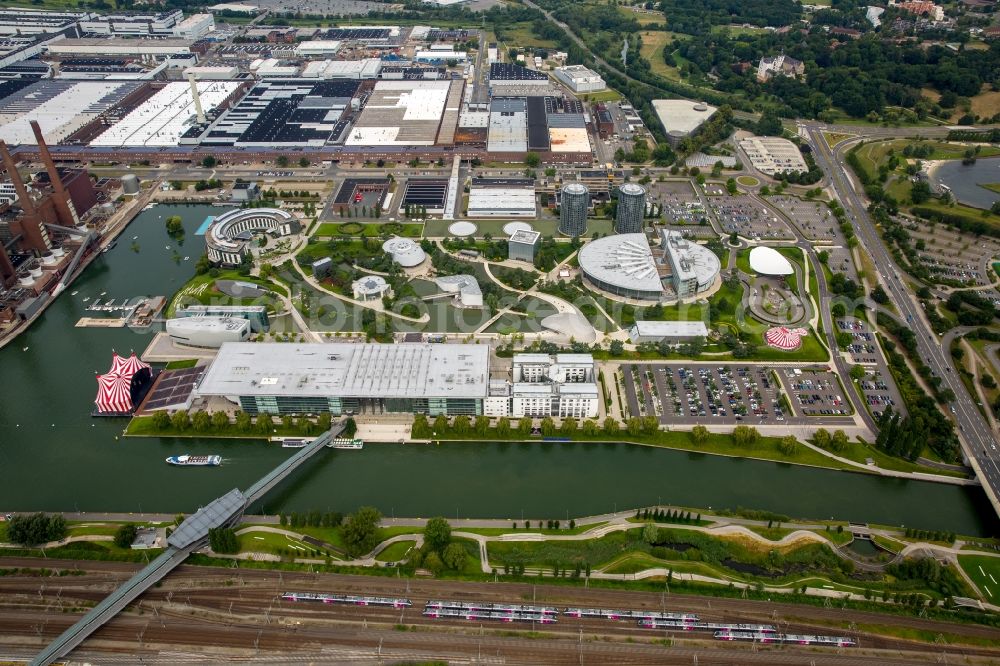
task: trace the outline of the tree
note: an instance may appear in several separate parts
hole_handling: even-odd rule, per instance
[[[735,178],[729,177],[726,182],[726,186],[727,192],[731,195],[735,195],[737,192],[737,184]]]
[[[613,435],[619,432],[620,428],[619,422],[611,416],[609,416],[604,419],[602,428],[605,434]]]
[[[229,417],[227,413],[223,411],[218,411],[213,413],[211,419],[213,428],[222,429],[229,425]]]
[[[555,431],[555,427],[554,420],[550,417],[546,417],[542,419],[540,426],[541,432],[543,436],[552,436]]]
[[[629,434],[633,436],[637,436],[643,432],[643,420],[637,417],[630,417],[626,423],[626,429]]]
[[[819,447],[824,449],[829,448],[832,439],[829,431],[823,428],[819,428],[814,432],[813,437],[814,444]]]
[[[871,297],[875,302],[883,305],[889,302],[889,298],[887,294],[881,285],[876,285],[874,289],[871,292]]]
[[[778,447],[779,452],[786,456],[790,456],[795,453],[798,446],[798,443],[794,435],[786,435],[779,440]]]
[[[7,523],[7,540],[13,543],[31,546],[37,544],[60,540],[65,537],[67,530],[66,522],[61,514],[47,514],[39,512],[34,514],[21,514],[13,516]]]
[[[859,364],[852,366],[849,371],[850,377],[855,380],[860,380],[865,376],[866,372],[865,368]]]
[[[489,429],[490,423],[490,418],[487,416],[483,416],[481,415],[476,417],[474,424],[474,429],[477,433],[481,435],[485,435]]]
[[[171,422],[170,415],[165,411],[160,410],[153,413],[152,417],[152,425],[157,430],[165,430],[170,426]]]
[[[214,168],[217,164],[217,159],[213,156],[207,156],[203,158],[201,163],[204,168]]]
[[[647,523],[642,530],[642,540],[651,546],[659,541],[659,529],[652,523]]]
[[[566,417],[563,421],[560,427],[560,432],[565,435],[571,435],[577,431],[578,424],[576,419],[572,417]]]
[[[430,550],[441,550],[451,542],[451,525],[442,517],[435,517],[428,520],[424,530],[424,542]]]
[[[259,414],[257,418],[257,430],[266,435],[272,431],[274,424],[273,417],[269,414],[265,413],[263,414]]]
[[[299,166],[303,168],[307,167],[311,164],[310,163],[309,159],[305,157],[301,157],[299,161]]]
[[[470,420],[467,415],[460,415],[454,418],[453,429],[456,434],[464,434],[468,432],[471,426]]]
[[[435,419],[433,428],[435,433],[443,433],[447,431],[449,426],[449,422],[447,416],[443,414],[439,414]]]
[[[703,425],[695,425],[692,429],[691,433],[692,439],[696,444],[703,444],[709,439],[709,430]]]
[[[609,351],[611,355],[616,357],[621,356],[624,352],[624,343],[619,340],[612,340],[609,347]]]
[[[744,425],[740,425],[735,427],[732,433],[734,444],[741,447],[748,448],[753,447],[759,441],[760,435],[756,428]]]
[[[452,542],[445,547],[442,553],[441,558],[446,566],[450,569],[455,570],[459,570],[463,569],[467,560],[467,553],[463,545],[457,542]]]
[[[204,432],[210,429],[212,424],[211,416],[206,412],[202,410],[198,410],[192,417],[192,425],[195,431]]]
[[[352,556],[357,556],[370,552],[376,543],[377,531],[382,515],[378,510],[372,507],[366,506],[359,509],[348,517],[342,529],[343,538],[348,554]]]
[[[526,165],[530,168],[537,168],[540,163],[540,157],[537,153],[533,152],[526,152],[524,160]]]
[[[533,426],[532,419],[528,417],[523,417],[518,420],[517,428],[519,435],[526,436],[530,434]]]
[[[191,425],[191,423],[187,410],[179,410],[171,416],[171,425],[175,430],[184,431]]]
[[[843,430],[837,429],[833,434],[831,438],[831,449],[835,452],[843,451],[849,443],[849,438]]]
[[[282,168],[288,167],[289,161],[288,156],[281,155],[276,160],[276,165]]]
[[[209,528],[209,543],[212,550],[217,553],[234,554],[239,552],[239,542],[234,530],[231,528],[218,527],[220,528]]]
[[[441,572],[444,567],[441,557],[436,553],[438,552],[431,551],[423,558],[423,567],[436,574]]]
[[[511,428],[510,419],[507,417],[502,417],[498,419],[495,430],[498,436],[502,437],[506,437],[509,435]]]
[[[252,418],[248,413],[241,411],[237,411],[235,421],[237,429],[242,432],[248,432],[252,427]]]
[[[118,527],[115,533],[113,541],[116,546],[123,549],[130,547],[136,537],[138,530],[135,524],[131,523],[127,523]]]
[[[837,302],[831,308],[831,315],[836,318],[840,318],[846,316],[846,308],[843,303]]]

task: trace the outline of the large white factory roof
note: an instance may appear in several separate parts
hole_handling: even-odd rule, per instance
[[[644,320],[635,322],[630,333],[638,337],[663,337],[672,338],[695,337],[707,337],[708,330],[704,321],[665,321]]]
[[[749,256],[749,261],[751,269],[757,273],[763,275],[780,276],[794,274],[794,269],[789,260],[776,250],[770,247],[764,246],[759,246],[751,249]]]
[[[341,41],[337,40],[312,40],[299,43],[296,49],[297,54],[301,56],[335,54],[341,48]]]
[[[321,78],[375,79],[381,70],[382,62],[377,57],[353,61],[334,60],[310,61],[303,69],[302,76],[308,78],[316,77]]]
[[[553,127],[549,129],[551,152],[579,152],[583,153],[590,152],[591,148],[588,132],[586,128],[560,128]]]
[[[45,80],[31,85],[0,103],[0,139],[10,144],[35,144],[35,139],[28,121],[33,119],[38,122],[47,140],[53,144],[78,130],[142,85],[136,82],[106,81],[69,82]]]
[[[583,246],[579,252],[579,264],[586,273],[605,283],[628,290],[653,292],[662,291],[663,287],[653,257],[647,238],[644,233],[631,233],[610,235],[590,242]]]
[[[407,343],[389,344],[320,343],[308,344],[265,343],[224,343],[195,392],[203,396],[313,396],[379,398],[486,398],[489,378],[489,349],[488,345]]]
[[[468,216],[473,217],[505,215],[534,217],[536,213],[534,188],[478,188],[474,187],[470,189],[468,205]]]
[[[384,80],[378,81],[359,118],[346,140],[346,145],[434,145],[441,118],[444,114],[452,81],[406,80]]]
[[[687,100],[653,100],[654,109],[665,131],[676,136],[682,136],[690,134],[702,124],[711,118],[718,108],[701,102],[695,102]]]
[[[189,82],[179,83],[170,83],[91,142],[92,146],[126,146],[131,147],[154,146],[176,146],[180,138],[197,120],[194,102]],[[241,83],[234,81],[203,81],[196,83],[202,108],[206,114],[218,106],[240,87]]]

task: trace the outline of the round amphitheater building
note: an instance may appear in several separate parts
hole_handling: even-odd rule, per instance
[[[233,266],[241,264],[245,258],[251,255],[250,247],[255,233],[269,233],[276,236],[286,236],[300,232],[301,226],[297,218],[290,213],[279,209],[269,208],[252,208],[250,209],[236,209],[225,213],[215,218],[209,226],[205,233],[207,256],[212,263]]]

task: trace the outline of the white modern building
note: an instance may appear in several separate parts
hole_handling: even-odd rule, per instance
[[[426,259],[426,255],[421,246],[409,238],[397,237],[392,237],[383,244],[382,249],[391,255],[393,260],[401,266],[405,268],[411,268],[419,265]]]
[[[312,40],[299,43],[295,50],[298,57],[308,58],[329,56],[333,56],[340,50],[342,42],[338,40]]]
[[[367,275],[352,283],[352,294],[355,299],[364,301],[373,300],[379,300],[386,296],[391,294],[391,287],[382,276],[372,275]]]
[[[599,410],[600,392],[596,383],[596,374],[593,356],[586,354],[558,354],[554,356],[528,353],[514,355],[512,370],[512,383],[496,380],[491,381],[488,402],[492,416],[530,417],[535,418],[552,417],[597,418]]]
[[[570,66],[554,68],[554,77],[576,93],[587,93],[601,91],[606,89],[606,84],[599,74],[582,65],[572,65]]]
[[[793,274],[795,271],[790,261],[783,255],[774,248],[766,246],[758,246],[751,249],[749,255],[750,268],[757,274],[769,276],[785,276]]]
[[[209,348],[217,348],[227,342],[242,342],[249,339],[251,331],[250,323],[247,319],[216,316],[206,316],[202,317],[187,317],[170,319],[166,320],[166,330],[172,342],[187,346]]]
[[[462,274],[437,277],[433,280],[443,292],[454,294],[456,303],[462,307],[469,308],[483,308],[483,295],[475,276]]]
[[[487,217],[536,217],[536,212],[534,179],[511,179],[492,181],[485,179],[474,179],[470,186],[467,215],[474,218]]]
[[[100,35],[143,36],[167,37],[173,35],[174,28],[183,18],[183,12],[179,9],[161,12],[127,12],[95,16],[81,20],[79,26],[82,32]]]
[[[489,345],[406,343],[385,344],[331,343],[225,343],[193,392],[195,399],[223,399],[250,414],[354,414],[421,413],[429,415],[481,415],[489,384]]]
[[[189,16],[174,26],[172,34],[176,37],[185,39],[198,40],[215,30],[215,24],[213,14],[201,13]]]
[[[255,234],[269,233],[275,236],[287,236],[300,231],[301,225],[295,216],[283,210],[267,208],[249,208],[231,210],[213,219],[205,233],[207,256],[212,263],[231,266],[239,265],[247,257],[251,256],[251,243]]]
[[[666,342],[670,344],[677,344],[699,338],[706,338],[708,334],[707,325],[702,321],[637,321],[628,331],[630,340],[634,344],[646,342]]]

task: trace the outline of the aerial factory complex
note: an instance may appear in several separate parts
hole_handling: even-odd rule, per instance
[[[671,0],[645,4],[515,0],[239,2],[32,3],[0,9],[0,463],[0,661],[7,663],[157,663],[838,664],[997,663],[1000,658],[1000,15],[994,1],[889,2],[865,7]]]

